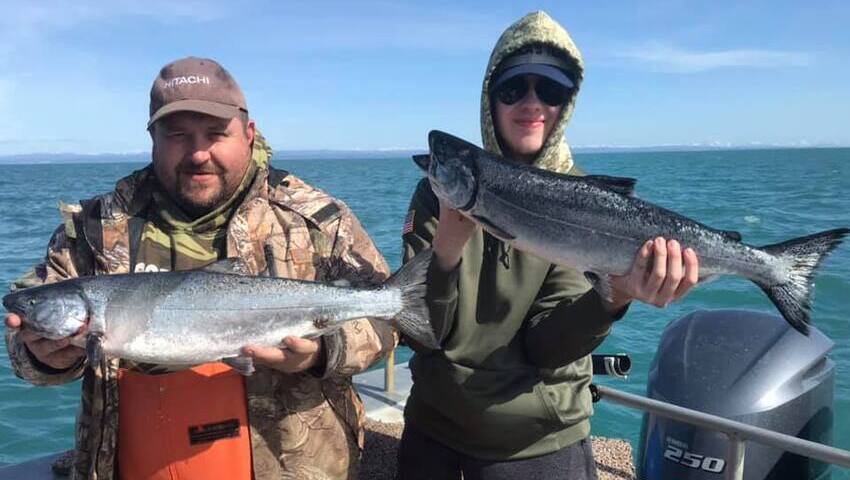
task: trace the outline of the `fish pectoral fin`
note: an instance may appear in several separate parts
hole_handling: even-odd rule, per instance
[[[494,236],[504,241],[510,241],[515,239],[516,237],[496,226],[491,222],[487,219],[476,215],[472,215],[472,218]]]
[[[244,376],[250,376],[255,370],[255,369],[252,357],[240,356],[224,358],[220,360]]]
[[[93,333],[91,333],[86,338],[86,343],[85,347],[86,353],[88,359],[89,365],[94,366],[99,364],[103,358],[102,339],[102,335]]]
[[[742,241],[742,235],[740,232],[729,230],[721,230],[720,233],[730,240],[738,241],[738,242]]]
[[[591,271],[586,271],[584,274],[585,278],[590,282],[593,288],[600,296],[602,298],[609,302],[613,302],[613,292],[610,275],[602,274],[601,275]]]
[[[227,258],[212,263],[199,269],[202,271],[213,273],[217,273],[241,275],[247,276],[251,274],[250,270],[245,262],[239,258]]]

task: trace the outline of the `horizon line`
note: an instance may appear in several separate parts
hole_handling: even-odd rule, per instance
[[[668,144],[670,145],[634,146],[576,146],[571,148],[574,154],[593,153],[604,154],[627,153],[656,153],[742,151],[775,150],[848,149],[850,145],[832,144],[814,144],[810,145],[790,144],[695,145]],[[95,163],[137,163],[140,156],[150,156],[150,151],[120,153],[42,153],[0,154],[0,165],[55,164],[64,164],[87,163],[86,161],[106,157],[120,157],[113,161],[104,161]],[[354,154],[359,161],[373,154],[378,159],[391,159],[395,155],[405,155],[427,152],[425,148],[398,148],[377,150],[355,149],[291,149],[275,151],[272,160],[347,160],[337,155]],[[39,157],[47,157],[40,160],[35,160]]]
[[[570,145],[570,149],[574,152],[587,151],[633,151],[664,152],[672,150],[682,151],[751,150],[789,149],[837,149],[850,148],[850,144],[832,143],[764,143],[756,142],[737,144],[716,142],[708,143],[632,145]],[[274,155],[285,155],[317,153],[324,154],[376,154],[385,155],[397,153],[401,154],[427,152],[427,147],[400,147],[376,148],[372,149],[356,148],[317,148],[287,149],[273,150]],[[150,150],[137,150],[139,151],[86,153],[82,152],[33,152],[0,154],[0,160],[7,160],[15,158],[44,156],[49,157],[97,157],[114,156],[121,157],[150,155]]]

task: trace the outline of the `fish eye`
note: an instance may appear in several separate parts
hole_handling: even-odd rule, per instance
[[[36,304],[36,300],[33,298],[32,298],[27,301],[27,302],[30,306],[34,306]]]

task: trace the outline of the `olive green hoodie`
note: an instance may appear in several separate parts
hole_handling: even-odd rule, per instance
[[[410,362],[414,383],[405,411],[406,422],[443,444],[473,457],[491,460],[521,459],[550,453],[585,438],[590,432],[591,399],[588,387],[592,372],[589,353],[604,340],[614,319],[604,310],[600,299],[579,272],[514,249],[479,228],[465,246],[459,267],[448,273],[434,267],[429,272],[428,300],[433,324],[443,342],[441,351],[418,350]],[[526,15],[503,33],[492,53],[483,84],[481,118],[483,142],[487,151],[502,154],[492,121],[489,82],[501,61],[526,45],[544,43],[560,51],[573,64],[572,78],[580,85],[583,69],[580,54],[564,29],[542,11]],[[437,226],[439,206],[426,178],[422,180],[413,196],[403,241],[405,260],[431,245]],[[534,162],[537,167],[578,175],[563,134],[576,97],[572,96]]]

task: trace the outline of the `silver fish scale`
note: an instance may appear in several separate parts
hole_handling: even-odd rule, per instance
[[[91,301],[102,307],[106,319],[103,340],[104,353],[137,361],[173,364],[196,364],[236,355],[241,347],[249,344],[267,346],[278,345],[285,336],[314,336],[338,327],[345,321],[365,317],[389,320],[402,310],[401,290],[389,288],[366,290],[337,287],[316,283],[261,277],[249,277],[198,271],[150,275],[138,274],[98,282],[102,289],[89,288]]]
[[[487,219],[506,232],[517,237],[513,242],[516,247],[546,258],[558,258],[561,262],[589,272],[621,274],[628,270],[636,252],[645,241],[660,236],[677,239],[686,247],[692,247],[699,253],[701,277],[722,274],[734,274],[769,283],[780,283],[786,280],[787,264],[782,260],[741,242],[728,238],[720,231],[650,203],[603,188],[581,177],[570,178],[531,168],[497,161],[479,155],[477,199],[469,213]]]

